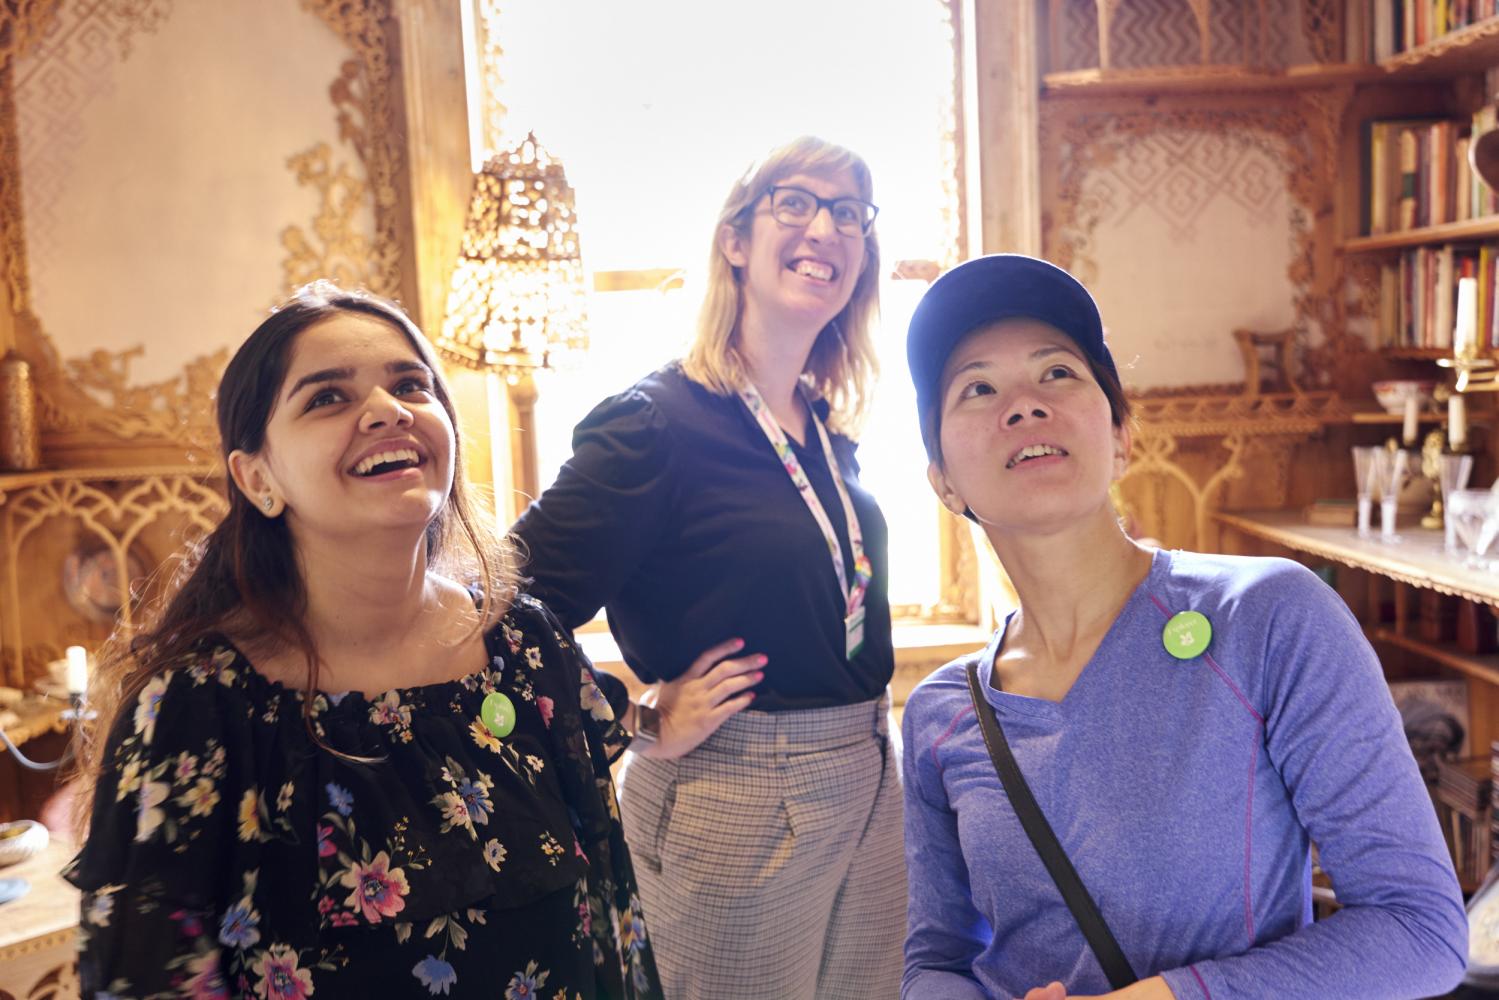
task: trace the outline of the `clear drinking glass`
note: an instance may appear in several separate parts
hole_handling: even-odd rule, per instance
[[[1372,506],[1376,485],[1375,475],[1376,461],[1375,455],[1383,450],[1373,446],[1353,446],[1352,451],[1355,471],[1357,499],[1357,532],[1363,538],[1371,534],[1372,527]]]
[[[1499,496],[1490,490],[1459,489],[1453,491],[1445,503],[1444,514],[1452,522],[1455,539],[1460,554],[1466,563],[1473,568],[1488,570],[1495,568],[1495,560],[1490,557],[1495,549],[1495,541],[1499,539]]]
[[[1380,537],[1386,541],[1397,541],[1396,521],[1399,493],[1405,481],[1409,460],[1409,453],[1404,450],[1389,451],[1381,449],[1376,461],[1376,479],[1380,494]]]
[[[1440,456],[1439,480],[1444,513],[1445,550],[1450,554],[1456,554],[1458,550],[1455,531],[1451,519],[1445,516],[1449,497],[1453,492],[1466,488],[1473,464],[1473,455],[1444,454]]]

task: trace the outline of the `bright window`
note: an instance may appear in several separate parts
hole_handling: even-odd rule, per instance
[[[529,131],[564,165],[575,189],[584,263],[593,272],[683,272],[670,290],[592,291],[589,303],[590,352],[577,367],[540,377],[536,419],[541,484],[549,483],[570,453],[570,430],[594,404],[681,353],[691,335],[715,218],[726,193],[754,157],[800,134],[816,134],[860,152],[873,171],[881,250],[887,276],[901,260],[947,261],[952,255],[954,218],[948,126],[954,72],[951,36],[944,0],[910,0],[871,7],[867,0],[765,0],[747,7],[694,0],[504,0],[498,20],[506,127],[513,142]],[[865,483],[880,501],[891,527],[892,604],[933,606],[941,595],[937,507],[927,481],[904,354],[905,325],[925,282],[887,279],[881,289],[883,316],[878,334],[883,375],[858,451]]]

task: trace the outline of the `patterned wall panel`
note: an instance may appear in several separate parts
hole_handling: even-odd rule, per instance
[[[1233,110],[1108,109],[1054,101],[1043,110],[1044,199],[1047,207],[1044,243],[1047,256],[1072,270],[1097,294],[1126,382],[1139,391],[1241,382],[1244,370],[1232,331],[1242,328],[1266,331],[1297,327],[1302,347],[1324,336],[1305,262],[1311,252],[1318,199],[1316,153],[1303,116],[1287,109]]]
[[[1206,5],[1210,21],[1211,56],[1214,63],[1249,63],[1278,67],[1311,59],[1304,39],[1294,29],[1299,0],[1209,0]],[[1188,0],[1120,0],[1111,22],[1110,51],[1112,67],[1123,68],[1193,64],[1200,62],[1199,34]],[[1066,70],[1090,68],[1099,65],[1097,0],[1063,0],[1061,42],[1063,64],[1049,69]]]
[[[11,283],[22,347],[37,365],[42,418],[55,452],[81,436],[201,444],[208,413],[202,397],[228,352],[289,288],[319,275],[392,293],[398,271],[395,179],[401,160],[394,125],[394,84],[383,32],[390,17],[388,0],[218,0],[208,4],[158,0],[59,0],[11,14],[0,47],[11,72],[0,114],[0,147],[20,174],[18,209],[2,224],[8,261],[21,267]]]

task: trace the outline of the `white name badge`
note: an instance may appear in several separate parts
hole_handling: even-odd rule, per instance
[[[846,631],[846,658],[852,660],[862,648],[864,641],[864,631],[866,608],[862,605],[845,619]]]

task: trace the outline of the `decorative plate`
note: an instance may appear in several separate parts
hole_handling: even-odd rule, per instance
[[[124,595],[134,583],[149,574],[149,563],[139,548],[132,546],[125,555],[129,580],[124,587],[119,580],[114,556],[111,550],[101,547],[79,548],[68,556],[63,567],[63,592],[72,607],[91,620],[103,623],[112,623],[121,607]]]

